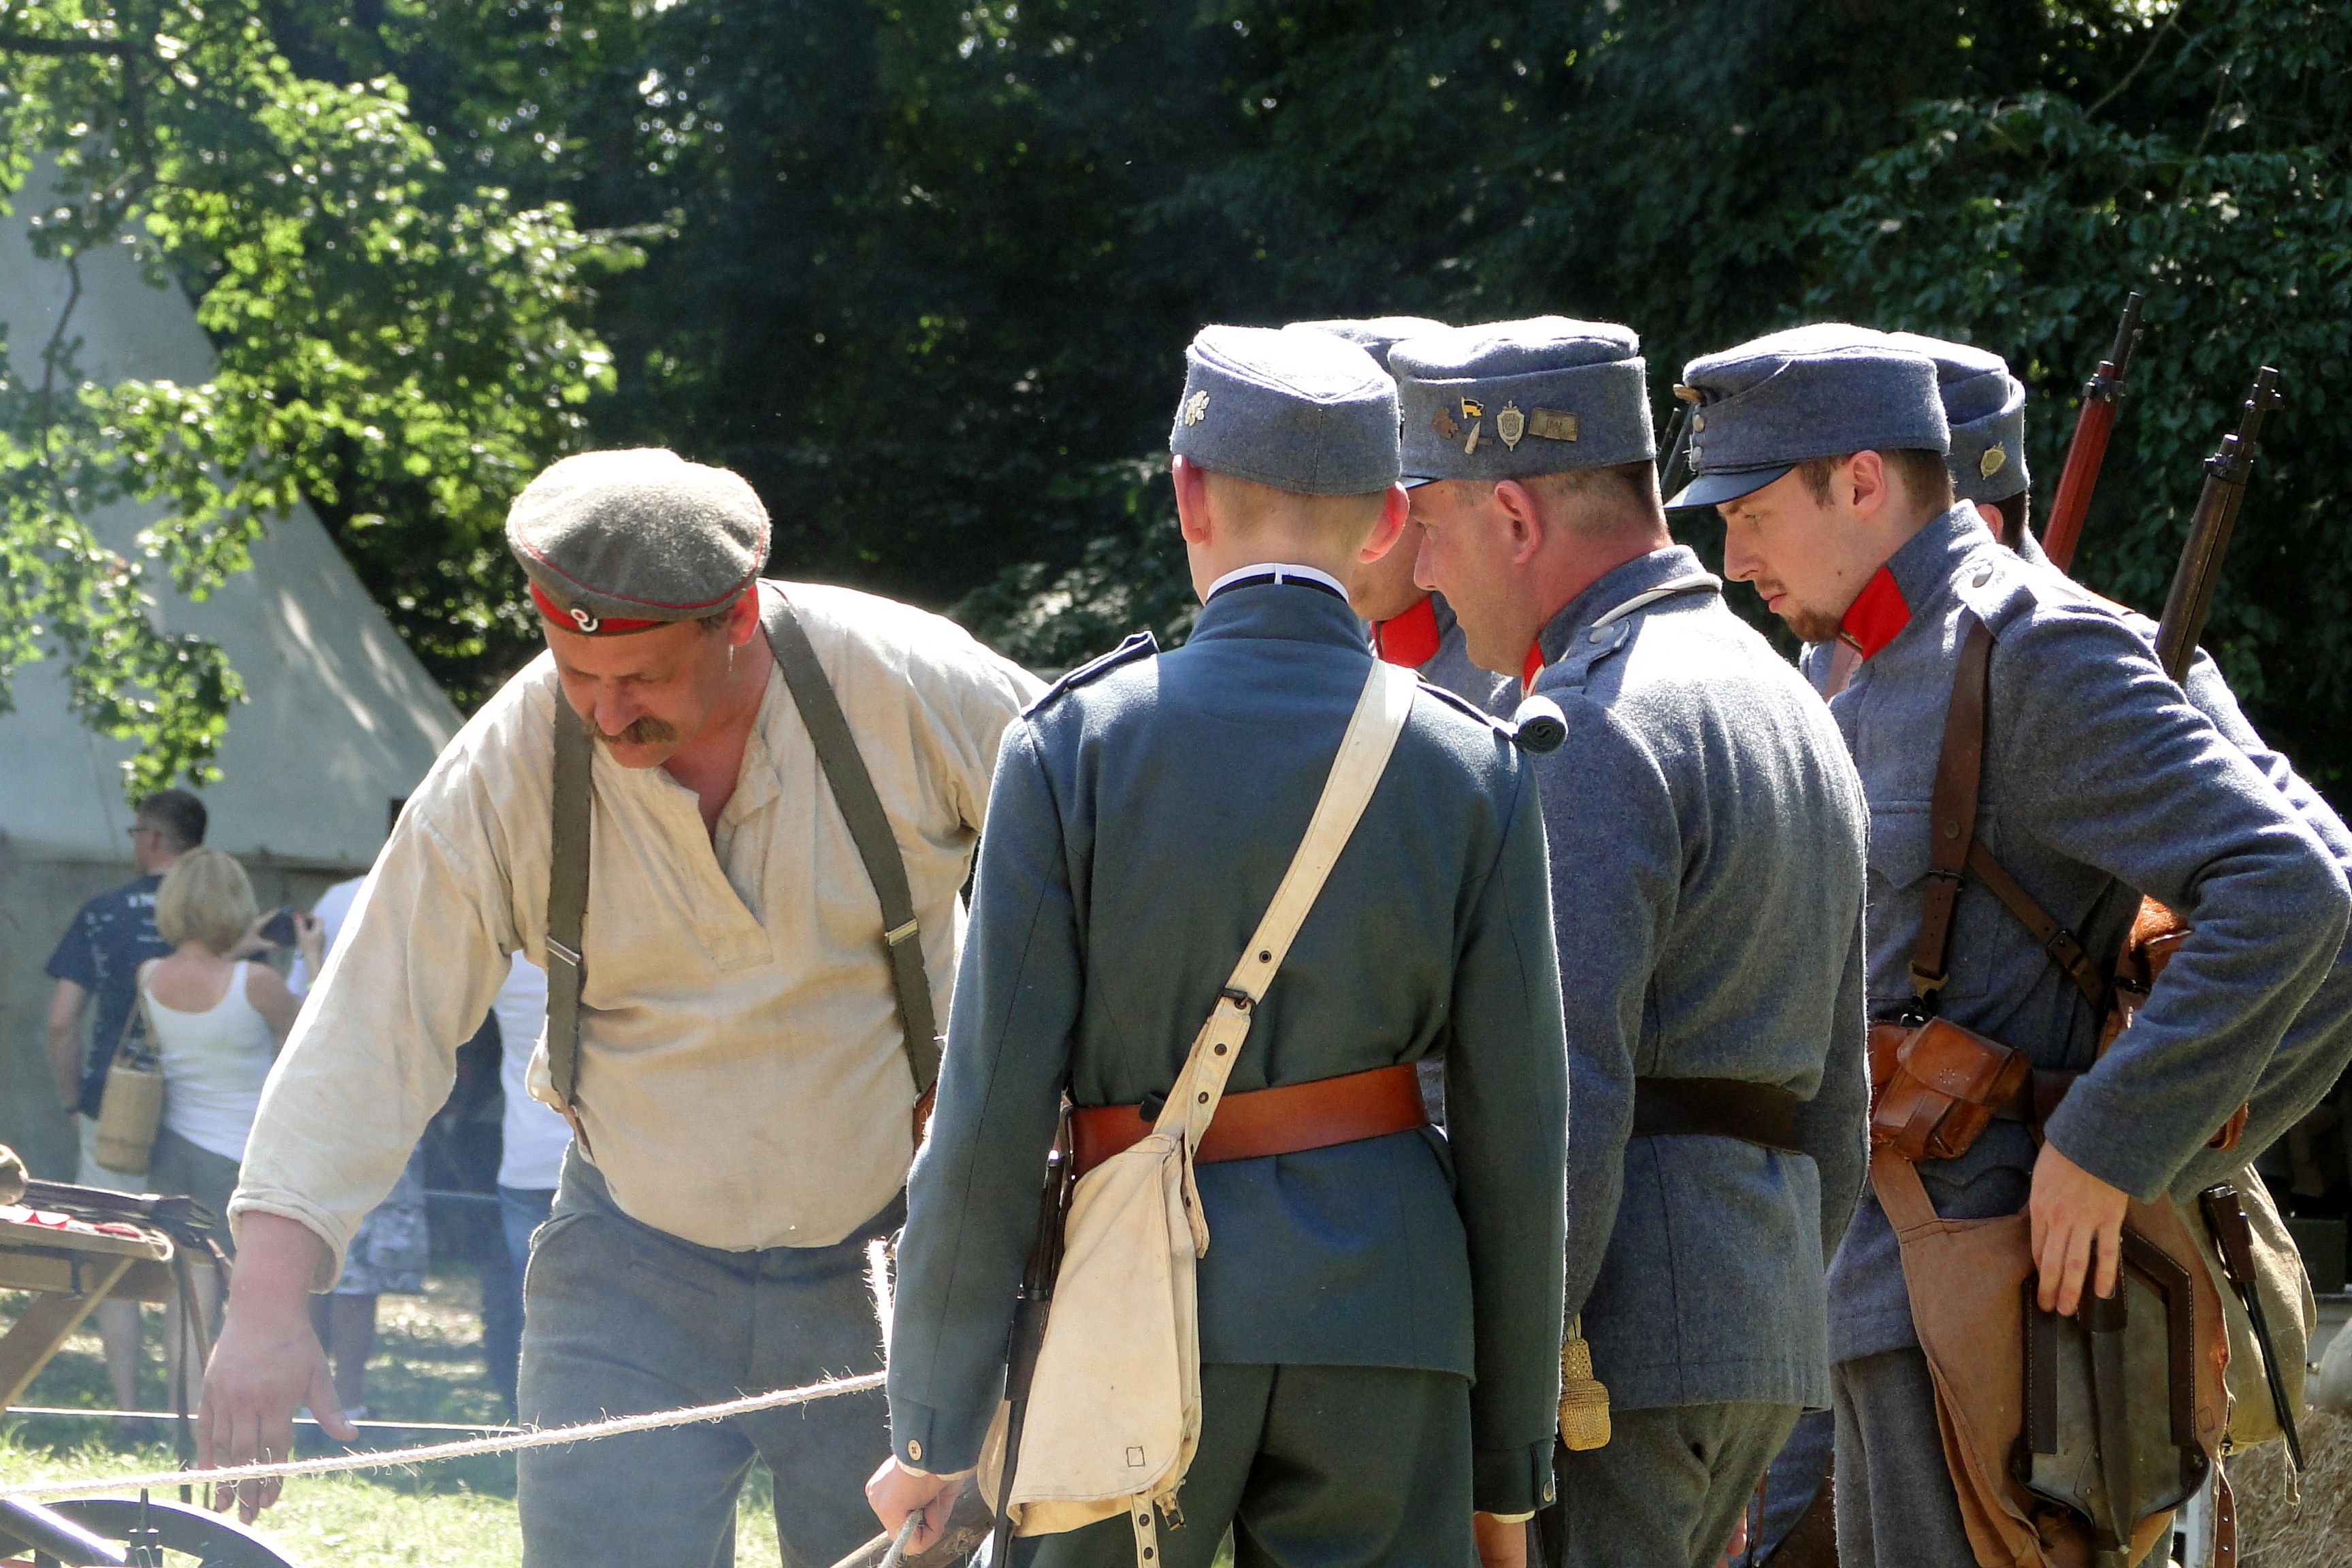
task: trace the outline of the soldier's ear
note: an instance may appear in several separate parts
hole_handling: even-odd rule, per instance
[[[1541,551],[1547,536],[1547,526],[1537,496],[1516,479],[1496,480],[1491,497],[1497,524],[1507,531],[1509,556],[1514,564],[1524,564]]]
[[[1208,542],[1212,532],[1208,495],[1207,472],[1182,456],[1173,456],[1171,464],[1171,476],[1173,483],[1181,537],[1188,544],[1202,545]]]

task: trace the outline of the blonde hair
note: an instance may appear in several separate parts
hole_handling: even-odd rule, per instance
[[[1270,527],[1281,529],[1292,538],[1318,539],[1352,548],[1360,547],[1380,521],[1387,490],[1357,495],[1328,496],[1288,491],[1271,485],[1207,468],[1206,477],[1214,506],[1236,538],[1248,538]]]
[[[257,914],[255,895],[246,871],[233,857],[219,849],[198,847],[181,855],[166,874],[156,895],[155,916],[157,930],[165,942],[175,947],[191,940],[200,942],[217,954],[225,954],[242,940]]]

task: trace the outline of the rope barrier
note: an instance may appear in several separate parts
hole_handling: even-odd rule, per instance
[[[54,1417],[140,1421],[160,1424],[176,1421],[176,1413],[169,1410],[142,1410],[76,1406],[72,1407],[11,1405],[0,1412],[0,1419]],[[499,1423],[463,1423],[362,1418],[349,1422],[361,1430],[445,1431],[505,1435],[526,1432],[533,1429]],[[320,1425],[315,1417],[299,1415],[293,1419],[297,1426],[317,1427]]]
[[[0,1499],[17,1500],[122,1489],[217,1483],[384,1468],[548,1447],[726,1419],[740,1415],[795,1405],[883,1386],[886,1373],[877,1372],[688,1408],[646,1413],[554,1428],[520,1430],[512,1434],[406,1448],[337,1455],[311,1460],[253,1464],[211,1469],[184,1469],[115,1478],[93,1478],[0,1486]]]

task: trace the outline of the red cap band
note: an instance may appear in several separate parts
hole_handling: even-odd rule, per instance
[[[536,580],[529,583],[530,593],[536,605],[545,617],[560,626],[566,625],[584,636],[613,636],[641,631],[671,623],[656,620],[611,616],[600,617],[583,607],[575,606],[567,609],[556,604]]]

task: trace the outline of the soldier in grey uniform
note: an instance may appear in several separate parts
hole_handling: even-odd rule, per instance
[[[1368,638],[1378,658],[1415,669],[1423,679],[1462,697],[1497,717],[1508,717],[1517,708],[1520,694],[1515,683],[1476,665],[1468,656],[1459,621],[1442,594],[1424,588],[1414,580],[1414,550],[1408,546],[1391,550],[1375,561],[1359,563],[1347,580],[1350,605],[1366,623]],[[1358,344],[1388,370],[1390,351],[1399,341],[1447,331],[1445,324],[1428,318],[1400,316],[1356,320],[1340,319],[1292,323],[1286,331],[1320,331]]]
[[[1970,1219],[2029,1211],[2043,1309],[2072,1312],[2085,1290],[2113,1291],[2126,1198],[2189,1194],[2214,1174],[2205,1143],[2261,1081],[2343,944],[2352,897],[2333,858],[2272,784],[2161,673],[2144,641],[2123,619],[2000,548],[1974,507],[1956,500],[1945,464],[1950,438],[1931,361],[1873,331],[1832,324],[1785,331],[1690,363],[1682,379],[1697,393],[1691,485],[1676,501],[1716,506],[1727,521],[1726,565],[1807,640],[1851,639],[1863,658],[1830,708],[1858,764],[1871,809],[1868,939],[1871,1006],[1892,1015],[1916,1000],[1909,970],[1929,867],[1928,805],[1958,653],[1971,620],[1993,635],[1978,834],[2020,883],[2095,953],[2113,952],[2144,894],[2182,913],[2194,927],[2125,1035],[2101,1058],[2091,1007],[2020,922],[1972,879],[1958,896],[1948,980],[1932,1000],[1943,1016],[2027,1053],[2035,1068],[2082,1072],[2036,1139],[2024,1124],[1996,1119],[1962,1157],[1917,1167],[1938,1213]],[[1974,1563],[1942,1451],[1931,1385],[1892,1230],[1867,1194],[1831,1268],[1839,1556],[1848,1565],[1960,1568]]]
[[[1199,1154],[1198,1190],[1213,1240],[1198,1273],[1203,1428],[1181,1506],[1158,1536],[1167,1564],[1205,1568],[1230,1524],[1244,1563],[1420,1565],[1517,1562],[1524,1518],[1549,1498],[1558,1379],[1566,1074],[1538,788],[1509,733],[1457,699],[1423,686],[1380,785],[1266,994]],[[979,1450],[1003,1383],[1007,1334],[1059,1100],[1068,1093],[1081,1169],[1094,1138],[1139,1136],[1177,1073],[1298,844],[1371,662],[1339,575],[1402,534],[1394,385],[1362,350],[1319,335],[1212,326],[1195,341],[1171,442],[1181,522],[1203,610],[1185,646],[1160,655],[1145,637],[1066,678],[1009,731],[995,784],[933,1127],[912,1174],[889,1379],[895,1456],[867,1489],[886,1527],[922,1507],[932,1521]],[[1135,1531],[1117,1519],[1016,1542],[1016,1562],[1129,1564]],[[1276,1147],[1223,1158],[1219,1132],[1256,1093],[1305,1102]],[[1446,1060],[1450,1137],[1423,1126],[1412,1064],[1441,1052]],[[1375,1126],[1318,1111],[1377,1079],[1402,1119]]]
[[[1746,1499],[1802,1408],[1830,1400],[1823,1269],[1858,1193],[1865,1156],[1862,915],[1865,811],[1859,781],[1827,713],[1783,658],[1724,605],[1720,583],[1665,531],[1643,365],[1633,333],[1619,326],[1542,317],[1411,340],[1394,350],[1423,580],[1447,593],[1483,665],[1519,673],[1566,716],[1567,742],[1539,761],[1571,1076],[1567,1294],[1612,1402],[1612,1437],[1601,1449],[1560,1454],[1558,1520],[1545,1520],[1547,1552],[1570,1564],[1714,1564]]]

